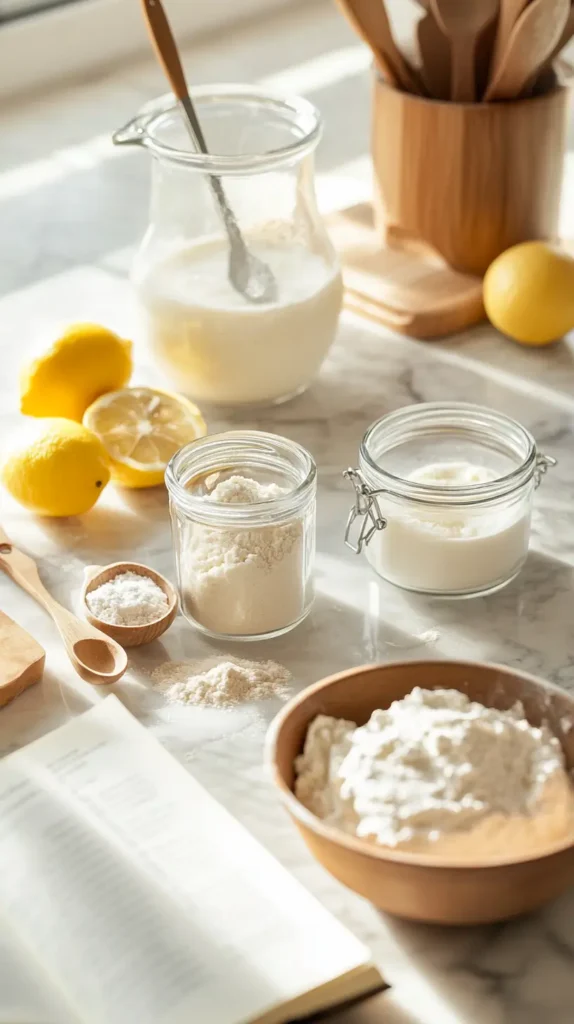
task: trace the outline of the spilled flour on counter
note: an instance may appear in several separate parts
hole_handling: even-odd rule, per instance
[[[181,662],[169,661],[152,670],[151,679],[154,687],[165,695],[169,703],[228,708],[250,701],[257,701],[285,695],[292,676],[288,669],[273,661],[256,661],[218,656],[192,662]]]

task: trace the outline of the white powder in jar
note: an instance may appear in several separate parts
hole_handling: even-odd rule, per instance
[[[252,661],[236,658],[214,657],[194,662],[166,662],[154,669],[151,676],[154,687],[162,692],[170,703],[229,708],[245,702],[284,696],[291,677],[289,670],[273,661]]]
[[[521,705],[503,712],[472,701],[455,689],[424,690],[418,687],[385,710],[375,710],[366,726],[358,727],[353,722],[320,715],[309,726],[302,755],[296,759],[295,795],[311,812],[343,831],[390,847],[466,859],[527,854],[574,835],[574,789],[566,771],[561,745],[545,724],[539,728],[529,725]]]
[[[418,591],[434,593],[461,593],[485,590],[507,581],[518,571],[527,555],[530,535],[530,501],[523,496],[498,507],[444,507],[410,503],[384,495],[378,498],[379,507],[387,522],[386,528],[375,533],[365,550],[368,560],[378,574],[398,586]],[[497,474],[488,468],[465,462],[447,462],[426,465],[412,472],[406,479],[415,482],[440,486],[445,489],[487,483],[497,478]]]
[[[285,522],[262,526],[244,527],[237,525],[218,527],[195,523],[186,524],[182,556],[183,597],[185,608],[197,623],[216,635],[255,636],[281,630],[298,621],[305,613],[307,588],[304,543],[304,523],[300,517]],[[249,477],[234,475],[217,484],[206,500],[228,504],[252,503],[270,501],[289,493],[287,489],[274,484],[263,484]]]
[[[116,625],[129,626],[137,626],[149,624],[156,621],[167,613],[169,605],[168,600],[163,590],[148,576],[131,571],[126,571],[115,576],[110,580],[86,594],[86,603],[92,614],[103,622]]]

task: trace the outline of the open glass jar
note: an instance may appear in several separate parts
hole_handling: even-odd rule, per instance
[[[356,500],[348,519],[345,540],[355,552],[365,551],[368,561],[380,576],[403,589],[444,597],[469,597],[493,591],[507,584],[518,574],[527,556],[534,491],[548,467],[556,461],[539,453],[531,433],[515,421],[490,409],[464,403],[429,403],[401,409],[375,422],[364,435],[360,448],[358,468],[345,472],[355,490]]]
[[[211,86],[191,91],[211,155],[194,152],[179,109],[172,96],[149,107],[113,136],[116,144],[138,144],[148,149],[154,159],[150,225],[134,262],[133,277],[151,349],[160,367],[171,377],[176,387],[200,402],[240,405],[280,403],[305,389],[316,374],[334,338],[343,297],[340,269],[315,202],[313,155],[323,128],[317,109],[305,99],[277,99],[246,86]],[[277,297],[266,303],[252,303],[234,289],[229,279],[229,243],[213,193],[213,176],[218,177],[245,241],[253,254],[269,265],[277,283]]]
[[[169,463],[166,474],[182,612],[196,627],[214,637],[238,640],[259,640],[286,632],[303,620],[311,607],[313,592],[312,572],[315,548],[316,491],[316,466],[310,454],[298,444],[280,436],[254,431],[232,431],[202,438],[182,448]]]

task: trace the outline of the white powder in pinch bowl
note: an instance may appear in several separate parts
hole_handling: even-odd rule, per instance
[[[168,600],[163,590],[148,576],[132,571],[126,571],[117,575],[86,594],[86,604],[93,616],[106,623],[124,626],[142,626],[156,621],[167,613],[169,606]]]

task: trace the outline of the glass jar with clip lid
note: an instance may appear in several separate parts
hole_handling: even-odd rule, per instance
[[[361,441],[358,468],[346,470],[345,475],[355,490],[355,501],[348,518],[344,541],[357,553],[363,552],[379,576],[404,589],[441,597],[471,597],[497,590],[512,580],[520,571],[528,555],[534,494],[543,476],[556,460],[539,452],[534,439],[525,427],[505,415],[478,405],[454,402],[422,404],[401,409],[374,422]]]

